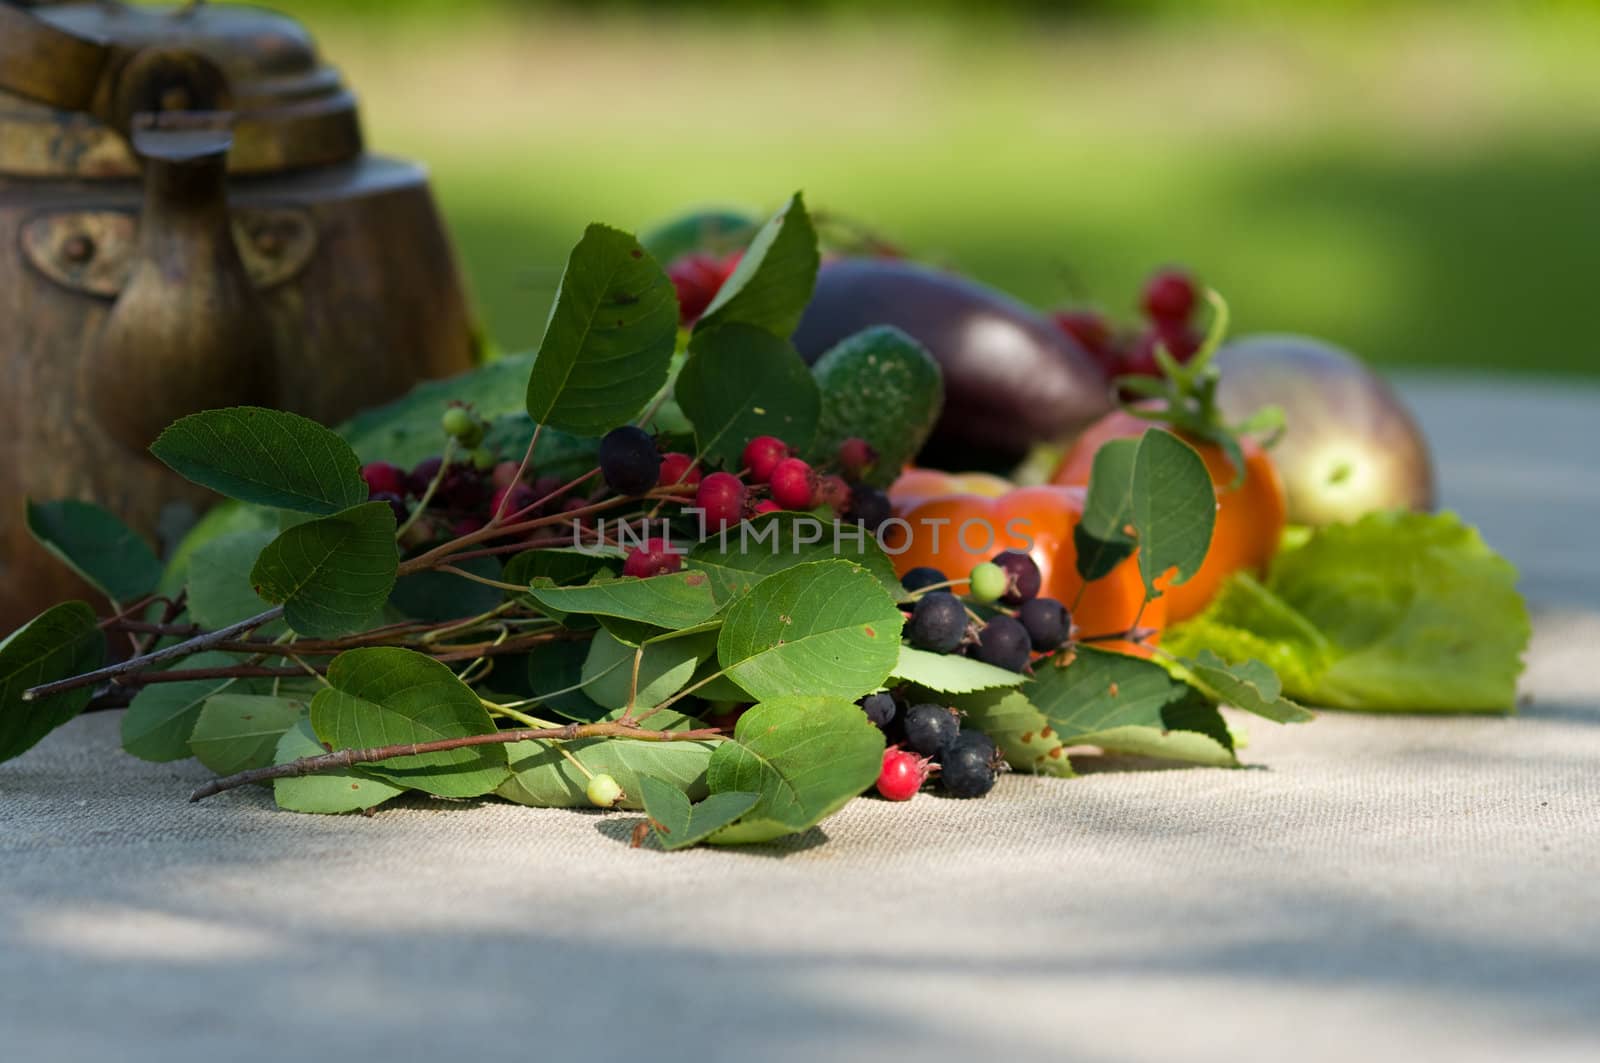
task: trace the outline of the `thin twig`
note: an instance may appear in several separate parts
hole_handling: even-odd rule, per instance
[[[284,778],[312,775],[390,759],[492,744],[505,744],[534,740],[565,742],[588,738],[618,738],[657,742],[702,741],[725,737],[721,728],[678,731],[651,731],[615,722],[586,723],[575,723],[553,728],[519,729],[426,742],[337,751],[243,772],[215,780],[194,791],[189,799],[194,802],[237,787]]]
[[[285,609],[280,604],[254,616],[215,631],[203,634],[161,649],[86,673],[31,688],[23,692],[23,700],[30,701],[137,672],[164,661],[187,656],[210,648],[279,618]]]

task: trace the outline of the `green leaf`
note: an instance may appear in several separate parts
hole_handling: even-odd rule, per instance
[[[651,639],[636,649],[601,630],[592,640],[582,671],[585,695],[607,710],[627,707],[634,676],[634,658],[640,650],[636,706],[647,707],[656,705],[685,686],[700,663],[716,651],[716,631],[709,630],[688,635]]]
[[[901,645],[897,662],[891,673],[893,678],[913,683],[930,691],[957,694],[1016,686],[1026,681],[1027,676],[974,659],[952,654],[938,654]]]
[[[226,692],[214,695],[206,701],[194,723],[189,743],[192,753],[201,764],[221,777],[273,764],[277,748],[284,734],[306,715],[309,701],[295,698]]]
[[[678,375],[674,396],[694,427],[698,451],[705,459],[737,470],[746,443],[758,435],[774,435],[800,451],[809,446],[817,426],[821,398],[810,370],[787,340],[751,325],[731,323],[707,332],[697,330],[691,342],[689,358]]]
[[[74,601],[55,605],[0,641],[0,762],[14,758],[38,743],[45,735],[80,714],[94,692],[87,686],[33,701],[21,699],[26,689],[93,671],[104,663],[105,637],[99,628],[95,611],[85,603]]]
[[[1083,516],[1074,530],[1078,573],[1087,583],[1105,577],[1134,551],[1137,541],[1130,531],[1133,519],[1133,495],[1135,460],[1139,450],[1139,440],[1117,439],[1105,443],[1095,452]]]
[[[710,835],[713,844],[744,844],[762,842],[809,829],[872,785],[880,772],[884,750],[884,736],[851,701],[827,697],[783,697],[756,704],[740,717],[731,740],[721,743],[711,755],[707,776],[711,793],[755,792],[761,797],[741,820]]]
[[[799,192],[757,232],[733,273],[718,292],[696,326],[696,332],[735,323],[749,324],[785,339],[793,333],[813,292],[820,261],[816,233]]]
[[[1526,606],[1516,588],[1516,571],[1454,514],[1373,513],[1355,523],[1318,529],[1301,545],[1278,555],[1265,586],[1242,573],[1232,578],[1202,615],[1167,632],[1163,645],[1180,656],[1196,656],[1208,648],[1231,662],[1259,659],[1276,671],[1288,696],[1307,703],[1347,709],[1420,712],[1509,712],[1515,709],[1517,679],[1531,632]]]
[[[1039,710],[1021,690],[991,690],[955,697],[951,703],[966,715],[963,726],[980,730],[993,739],[1012,769],[1059,777],[1073,777],[1075,772],[1059,736]]]
[[[1199,569],[1208,552],[1216,515],[1215,491],[1208,471],[1197,451],[1172,433],[1152,428],[1141,438],[1135,458],[1132,485],[1132,519],[1139,542],[1139,564],[1149,598],[1160,595],[1154,582],[1176,569],[1168,581],[1174,585],[1183,583]]]
[[[709,741],[653,742],[618,738],[593,738],[564,743],[565,751],[591,772],[612,774],[626,794],[619,807],[642,808],[640,775],[650,775],[674,785],[695,800],[706,795],[706,770],[715,744]],[[529,741],[512,744],[507,750],[512,774],[496,791],[500,796],[521,804],[539,807],[591,807],[585,792],[587,776],[560,753],[557,742]],[[668,708],[649,717],[648,727],[661,730],[687,730],[703,725]],[[606,718],[615,719],[620,713],[612,713]]]
[[[646,623],[666,629],[681,629],[697,625],[715,616],[719,606],[713,595],[709,578],[702,572],[687,571],[642,579],[630,577],[598,580],[581,586],[559,587],[547,579],[534,579],[529,595],[541,606],[567,614],[607,616]]]
[[[145,686],[132,701],[121,722],[121,737],[124,750],[135,757],[154,762],[168,762],[191,757],[190,737],[205,701],[235,683],[233,678],[212,678],[150,684]],[[184,670],[228,667],[240,664],[236,657],[212,651],[182,659],[171,667],[175,670]]]
[[[710,578],[713,593],[718,602],[726,604],[744,595],[766,576],[800,564],[838,558],[856,563],[869,571],[888,592],[896,596],[903,592],[891,561],[874,538],[858,528],[806,513],[780,512],[755,517],[701,542],[690,551],[685,563],[688,569],[705,573]]]
[[[821,391],[821,413],[808,456],[815,464],[834,461],[841,443],[854,436],[864,439],[877,451],[878,460],[862,479],[880,488],[891,483],[922,447],[938,420],[944,400],[942,375],[938,364],[922,346],[904,332],[891,326],[874,326],[848,337],[823,354],[812,369]]]
[[[317,737],[335,750],[430,742],[495,732],[496,726],[476,694],[443,664],[419,653],[390,646],[349,650],[333,660],[327,677],[331,686],[318,692],[311,705],[311,721]],[[492,791],[506,776],[506,752],[502,745],[485,745],[393,758],[359,768],[361,773],[443,797],[473,797]]]
[[[543,548],[518,553],[507,562],[501,577],[502,581],[527,586],[540,577],[561,586],[589,581],[605,566],[606,558],[592,553],[562,548]]]
[[[336,433],[307,418],[282,411],[253,407],[238,407],[200,412],[181,419],[165,429],[149,449],[158,459],[189,480],[240,501],[324,515],[334,513],[366,501],[368,493],[355,452]]]
[[[1213,699],[1280,723],[1301,722],[1313,719],[1313,714],[1282,696],[1280,681],[1271,668],[1259,661],[1253,660],[1232,666],[1209,650],[1202,650],[1197,658],[1179,660],[1187,679]]]
[[[535,645],[527,657],[530,696],[540,699],[540,705],[566,718],[583,722],[593,722],[602,718],[607,711],[598,705],[581,689],[572,689],[583,682],[582,670],[589,651],[588,643],[579,641],[561,640]]]
[[[664,221],[641,236],[641,243],[659,262],[668,263],[685,254],[700,251],[716,254],[725,254],[741,249],[753,236],[761,223],[743,212],[726,208],[696,210]]]
[[[505,599],[506,591],[445,571],[421,571],[397,579],[388,602],[405,616],[428,622],[438,622],[476,616],[494,609]],[[454,563],[454,566],[486,579],[502,580],[501,564],[494,557],[480,557]]]
[[[359,630],[373,620],[395,585],[398,556],[394,540],[396,526],[393,512],[385,501],[368,503],[285,530],[263,550],[250,574],[257,593],[268,602],[285,604],[285,619],[298,634],[316,637],[333,637]]]
[[[760,798],[759,794],[751,792],[728,792],[715,794],[694,805],[678,787],[644,774],[639,778],[645,810],[654,828],[657,843],[665,850],[674,850],[691,846],[703,840],[748,812]]]
[[[530,353],[502,358],[445,379],[423,381],[392,402],[360,412],[336,429],[364,461],[385,460],[407,468],[428,457],[440,454],[444,441],[439,419],[451,403],[467,404],[479,416],[491,421],[508,414],[525,414],[525,389],[533,358]]]
[[[767,577],[729,608],[719,637],[718,657],[731,679],[758,701],[802,693],[854,699],[880,687],[898,661],[903,617],[891,596],[868,570],[841,559],[797,565]]]
[[[405,788],[350,770],[340,770],[293,778],[281,778],[274,781],[275,801],[280,808],[301,813],[336,814],[370,809],[404,792]],[[277,745],[273,763],[282,764],[327,752],[319,742],[308,719],[301,719],[285,732]]]
[[[225,627],[263,612],[269,605],[254,590],[251,574],[258,557],[278,535],[271,530],[245,530],[223,535],[196,548],[190,558],[187,568],[187,606],[190,618],[204,628],[212,630]],[[280,621],[274,621],[255,630],[258,637],[274,638],[288,626]]]
[[[677,336],[678,307],[675,289],[665,273],[630,234],[592,223],[571,253],[547,327],[529,377],[526,393],[528,413],[536,422],[583,435],[600,435],[633,418],[665,384]]]
[[[73,499],[37,504],[29,500],[26,505],[26,520],[29,531],[40,544],[115,603],[132,602],[157,589],[163,569],[152,548],[116,516],[98,505]]]
[[[1044,666],[1027,693],[1049,725],[1049,734],[1066,746],[1091,745],[1110,751],[1230,765],[1236,762],[1230,749],[1222,749],[1214,738],[1177,740],[1171,732],[1188,717],[1168,715],[1187,706],[1192,690],[1158,665],[1137,657],[1081,646],[1067,667]]]

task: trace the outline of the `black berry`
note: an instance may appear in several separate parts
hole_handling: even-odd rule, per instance
[[[904,723],[905,745],[923,756],[936,757],[957,738],[960,728],[959,716],[951,708],[933,703],[925,703],[911,706],[905,714]]]
[[[888,726],[896,716],[897,707],[892,696],[886,692],[879,692],[866,696],[858,703],[870,721],[880,729]]]
[[[484,504],[489,496],[488,485],[483,475],[471,465],[456,463],[446,469],[435,496],[436,502],[448,509],[463,511],[474,511]]]
[[[978,659],[995,666],[1016,672],[1023,672],[1029,663],[1031,646],[1029,634],[1021,622],[1007,615],[999,615],[990,620],[980,631],[975,655]]]
[[[1028,554],[1018,550],[1009,550],[995,556],[991,561],[1006,571],[1008,578],[1008,589],[1000,600],[1007,605],[1016,606],[1027,600],[1037,596],[1041,587],[1041,574],[1038,566]]]
[[[907,628],[907,637],[914,647],[938,653],[951,653],[961,645],[966,632],[967,616],[961,600],[947,591],[934,591],[926,594],[918,600]]]
[[[986,735],[976,731],[968,731],[960,734],[945,750],[941,759],[940,779],[943,789],[952,796],[960,798],[972,798],[984,796],[994,787],[1001,761],[994,744]]]
[[[370,495],[369,501],[379,501],[386,502],[393,511],[397,523],[403,523],[408,514],[406,504],[399,494],[388,492],[378,492]]]
[[[863,525],[874,534],[892,515],[891,504],[887,494],[880,490],[866,485],[856,485],[851,490],[849,504],[845,514],[845,520]]]
[[[1034,598],[1022,604],[1018,610],[1018,619],[1027,632],[1032,648],[1039,652],[1050,652],[1060,647],[1067,639],[1070,633],[1070,612],[1058,601],[1051,598]]]
[[[421,460],[407,476],[407,489],[412,496],[420,498],[425,492],[438,473],[442,465],[442,458],[436,456]]]
[[[907,591],[913,593],[931,585],[947,583],[949,578],[937,569],[926,566],[919,566],[908,571],[901,578],[901,585]]]
[[[642,495],[656,485],[659,479],[661,458],[654,441],[648,433],[635,426],[622,426],[607,433],[600,443],[598,455],[601,472],[608,486],[617,493],[623,495]]]

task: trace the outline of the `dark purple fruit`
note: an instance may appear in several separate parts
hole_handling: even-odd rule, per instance
[[[1007,589],[1000,599],[1003,604],[1015,606],[1038,595],[1042,584],[1042,575],[1036,562],[1026,553],[1015,550],[1007,550],[995,556],[991,561],[1004,570],[1007,576]]]
[[[919,463],[936,467],[1010,469],[1035,443],[1069,437],[1108,410],[1110,402],[1106,376],[1085,351],[1044,316],[996,290],[962,277],[902,260],[840,259],[821,268],[814,294],[793,338],[797,350],[812,362],[844,338],[874,325],[895,325],[924,346],[944,371],[945,406],[931,437],[919,454]]]
[[[918,600],[906,629],[907,638],[914,647],[938,653],[950,653],[960,646],[966,634],[967,618],[964,605],[959,598],[947,591],[930,591]]]
[[[904,738],[907,747],[924,756],[937,757],[958,735],[960,728],[960,718],[952,708],[934,703],[925,703],[912,706],[907,710],[904,719]]]
[[[658,484],[662,458],[651,435],[638,427],[629,425],[610,430],[602,439],[598,451],[599,467],[607,485],[619,495],[642,495]]]
[[[1053,598],[1034,598],[1022,604],[1018,610],[1017,618],[1027,632],[1032,647],[1036,652],[1047,653],[1053,651],[1065,643],[1070,634],[1070,613],[1063,604]]]
[[[1015,672],[1022,672],[1027,668],[1030,658],[1031,642],[1027,631],[1019,620],[1007,615],[1000,615],[989,620],[979,632],[978,641],[974,656],[986,663]]]
[[[974,798],[984,796],[992,789],[996,781],[1001,760],[993,741],[979,731],[968,731],[961,734],[946,748],[941,759],[940,782],[943,789],[952,796],[960,798]]]
[[[927,566],[918,566],[907,571],[900,581],[902,586],[906,591],[914,593],[926,587],[949,582],[948,577],[940,570]]]

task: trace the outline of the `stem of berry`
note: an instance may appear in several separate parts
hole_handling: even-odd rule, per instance
[[[616,721],[586,724],[573,723],[559,727],[509,730],[436,741],[337,751],[243,772],[215,780],[194,791],[190,797],[192,803],[241,786],[283,778],[307,776],[395,758],[478,746],[536,740],[564,742],[588,738],[617,738],[653,742],[702,741],[724,738],[722,729],[714,728],[680,731],[650,731]]]
[[[439,469],[430,481],[421,497],[405,521],[397,529],[395,539],[399,540],[411,528],[428,506],[448,471],[455,444],[454,436],[447,438],[442,452]]]
[[[542,423],[536,423],[529,443],[512,482],[520,483],[530,464],[542,429]],[[511,496],[507,493],[501,500],[488,522],[488,526],[493,527],[499,525],[505,515],[505,507]]]
[[[280,605],[229,626],[205,633],[150,653],[72,677],[34,687],[23,692],[23,700],[30,701],[133,673],[164,661],[187,656],[210,648],[279,618],[285,609]]]

